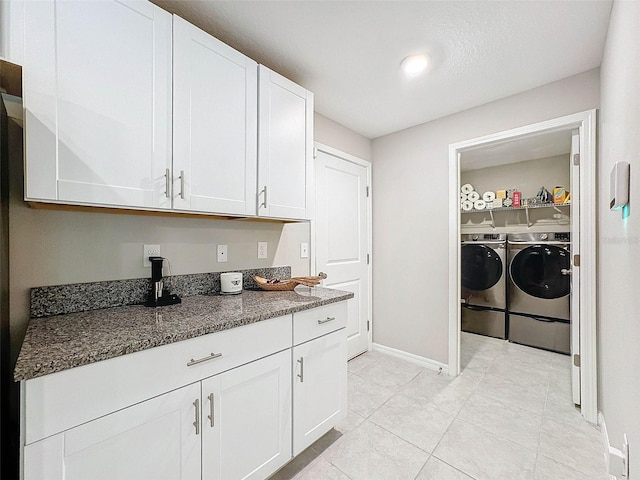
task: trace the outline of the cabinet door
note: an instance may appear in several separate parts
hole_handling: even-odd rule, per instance
[[[199,416],[200,383],[197,383],[157,397],[106,416],[54,436],[26,446],[24,452],[24,480],[136,480],[143,479],[166,480],[200,480],[201,450],[201,440],[195,426],[197,407]]]
[[[213,377],[202,382],[203,409],[202,480],[214,480],[264,479],[277,470],[291,459],[291,351],[288,349]]]
[[[292,360],[294,377],[293,388],[293,455],[297,455],[327,432],[346,416],[347,408],[347,341],[345,328],[294,347]]]
[[[259,69],[259,137],[258,170],[258,215],[278,218],[309,219],[310,209],[312,171],[311,164],[313,133],[313,94],[260,64]]]
[[[174,106],[173,110],[174,134],[174,208],[182,210],[255,215],[256,168],[257,156],[257,63],[201,30],[174,15]]]
[[[25,2],[24,100],[26,112],[26,161],[25,198],[29,200],[130,207],[171,208],[171,200],[166,176],[171,160],[171,15],[147,1],[107,0],[97,2],[44,0],[36,2]]]

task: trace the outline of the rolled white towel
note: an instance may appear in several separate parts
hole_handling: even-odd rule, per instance
[[[473,191],[468,194],[468,199],[472,202],[474,202],[480,199],[480,195],[477,191]]]
[[[486,203],[484,200],[478,199],[480,200],[476,200],[473,205],[473,208],[477,210],[484,210],[486,207]]]
[[[493,202],[493,201],[495,198],[495,192],[490,191],[484,192],[481,199],[488,203],[489,202]]]
[[[468,200],[468,194],[461,192],[460,195],[460,200],[461,202],[464,201]]]
[[[463,186],[462,184],[461,191],[463,193],[468,194],[474,191],[475,190],[473,186],[470,184],[464,184]]]
[[[473,209],[473,204],[471,201],[467,200],[462,202],[461,203],[461,207],[463,211],[469,211]]]

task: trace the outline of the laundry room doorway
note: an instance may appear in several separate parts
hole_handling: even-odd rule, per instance
[[[570,354],[572,379],[571,383],[573,403],[580,406],[582,415],[592,423],[597,423],[597,399],[595,273],[596,212],[595,193],[595,137],[596,111],[592,110],[449,145],[450,198],[450,249],[449,371],[452,376],[460,373],[461,334],[462,316],[466,302],[475,303],[462,284],[465,267],[461,253],[461,239],[488,243],[508,231],[507,259],[503,272],[509,283],[507,290],[513,299],[521,287],[526,295],[541,298],[535,306],[509,315],[509,298],[507,299],[506,332],[503,337],[513,342]],[[564,188],[549,186],[549,192],[543,192],[520,199],[520,192],[515,193],[516,206],[505,197],[505,192],[494,192],[505,199],[503,203],[486,206],[491,200],[490,196],[472,206],[463,202],[469,198],[482,197],[482,190],[472,195],[473,186],[460,180],[470,178],[466,171],[500,172],[516,162],[522,162],[521,170],[527,168],[525,164],[544,157],[547,161],[523,176],[522,182],[537,182],[536,175],[544,171],[546,166],[563,161],[567,167]],[[571,293],[566,295],[559,286],[556,294],[552,291],[528,292],[526,283],[520,280],[526,277],[526,266],[545,257],[557,267],[559,277]],[[557,344],[546,344],[541,332],[562,340]],[[561,195],[560,201],[537,200],[540,195]]]

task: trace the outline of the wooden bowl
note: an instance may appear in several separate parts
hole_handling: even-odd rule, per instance
[[[268,279],[256,275],[252,277],[260,289],[271,291],[291,291],[299,284],[311,287],[318,285],[322,279],[327,277],[296,277],[279,281],[275,283],[270,283]]]

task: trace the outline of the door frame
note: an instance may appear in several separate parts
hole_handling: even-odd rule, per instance
[[[449,145],[449,261],[449,322],[448,369],[450,375],[457,376],[460,372],[460,254],[459,243],[461,226],[459,203],[460,179],[460,157],[462,152],[475,148],[546,133],[579,129],[580,135],[580,234],[580,267],[581,271],[579,291],[580,313],[580,347],[581,413],[591,423],[597,424],[597,374],[596,283],[596,223],[597,219],[596,188],[596,110],[594,109],[455,143]]]
[[[367,333],[367,351],[371,351],[372,347],[373,319],[373,303],[372,294],[373,290],[372,277],[373,260],[372,249],[372,191],[371,184],[372,166],[371,162],[339,150],[319,142],[314,142],[313,156],[314,162],[312,167],[315,172],[315,160],[318,150],[322,152],[366,168],[367,174],[367,187],[369,191],[367,198],[367,234],[368,238],[367,243],[367,248],[369,256],[369,262],[367,266],[368,284],[368,302],[370,328]],[[311,275],[317,275],[316,254],[316,216],[317,202],[315,202],[315,184],[314,182],[313,194],[314,202],[313,215],[311,216],[310,229],[311,248],[310,251],[310,261]]]

